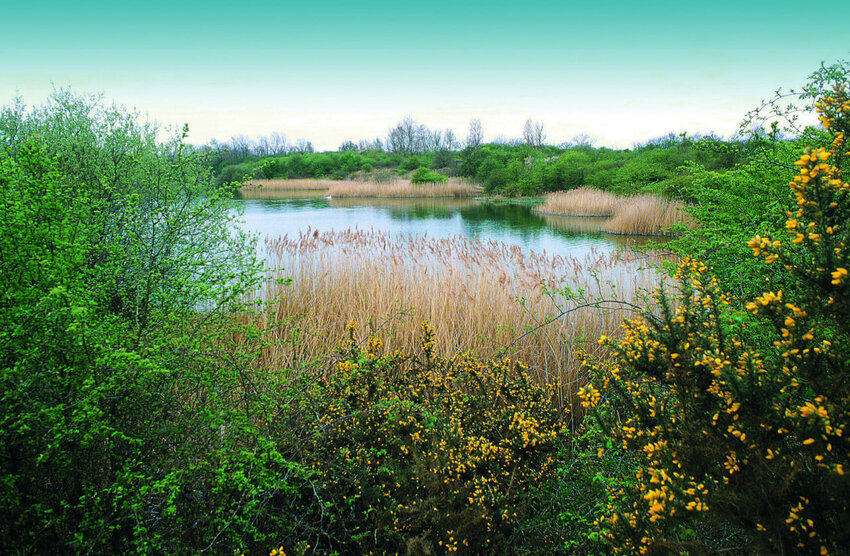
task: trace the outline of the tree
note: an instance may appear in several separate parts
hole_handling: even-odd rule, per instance
[[[448,151],[454,151],[457,147],[457,138],[455,134],[451,129],[447,128],[443,133],[443,145],[444,149]]]
[[[291,150],[291,146],[288,141],[285,134],[278,132],[272,132],[270,139],[270,146],[271,154],[275,156],[279,156],[287,154]]]
[[[546,137],[544,131],[544,124],[541,122],[534,122],[530,119],[528,119],[525,124],[523,130],[523,139],[526,145],[530,148],[541,148],[543,145]]]
[[[296,152],[302,154],[310,154],[314,152],[314,148],[311,142],[304,139],[298,139],[293,149]]]
[[[199,469],[215,459],[209,448],[229,445],[220,464],[242,466],[228,454],[244,436],[223,432],[225,422],[245,431],[246,416],[225,399],[238,383],[224,354],[202,340],[210,324],[238,308],[240,296],[258,286],[258,267],[250,258],[255,243],[237,230],[229,190],[215,189],[202,152],[186,148],[187,127],[160,143],[156,124],[140,122],[138,114],[104,104],[100,98],[56,90],[45,106],[24,112],[18,104],[3,110],[0,126],[0,338],[0,499],[0,548],[4,552],[159,552],[173,549],[175,536],[200,550],[218,535],[225,514],[239,519],[245,504],[221,489],[214,497],[220,508],[210,506],[211,478],[221,471]],[[179,491],[195,493],[191,502],[172,496]],[[190,540],[195,525],[204,541]]]
[[[417,152],[417,123],[410,117],[406,117],[388,132],[387,145],[389,151],[407,156]]]
[[[477,149],[482,144],[483,138],[481,121],[477,118],[470,121],[469,126],[469,131],[466,142],[468,147],[472,149]]]

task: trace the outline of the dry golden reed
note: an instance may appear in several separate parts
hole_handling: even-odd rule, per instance
[[[241,189],[242,192],[259,191],[323,191],[331,197],[417,198],[445,197],[454,198],[468,198],[480,194],[481,189],[464,178],[450,178],[443,183],[412,184],[409,179],[397,177],[384,182],[370,181],[315,179],[256,179],[246,183]]]
[[[386,342],[387,348],[416,349],[420,323],[430,322],[437,331],[435,352],[444,356],[469,350],[484,357],[507,355],[525,363],[540,381],[560,380],[565,396],[572,396],[583,352],[599,352],[597,340],[601,334],[617,338],[623,319],[630,314],[622,304],[610,303],[578,309],[545,326],[547,321],[564,310],[579,307],[591,299],[618,300],[644,306],[643,292],[658,284],[660,275],[643,259],[631,258],[624,253],[606,254],[591,252],[580,258],[522,252],[521,248],[494,241],[456,237],[445,238],[394,236],[379,231],[354,229],[340,232],[305,233],[296,238],[266,238],[268,257],[278,268],[264,295],[273,301],[261,324],[274,336],[261,361],[265,366],[292,369],[333,353],[350,321],[357,321],[364,334],[373,328]],[[536,332],[523,335],[540,325]]]
[[[252,190],[256,189],[274,191],[289,191],[293,190],[320,191],[327,191],[333,184],[340,183],[329,179],[254,179],[245,183],[241,190]]]
[[[647,235],[668,235],[668,229],[675,225],[694,228],[697,222],[683,210],[685,206],[679,201],[672,201],[656,195],[643,195],[631,197],[622,197],[603,191],[587,188],[580,188],[564,192],[555,192],[547,195],[545,203],[534,210],[543,214],[577,216],[606,216],[612,218],[602,226],[602,230],[614,234]]]
[[[571,190],[549,193],[544,204],[534,209],[541,213],[573,216],[613,216],[623,198],[607,192],[590,188],[580,188]]]
[[[672,201],[657,196],[647,195],[625,198],[620,205],[613,218],[606,223],[603,230],[609,233],[622,234],[655,235],[666,235],[668,229],[674,226],[696,227],[696,221],[684,211],[684,204],[679,201]]]

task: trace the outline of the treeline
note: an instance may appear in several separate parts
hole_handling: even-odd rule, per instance
[[[587,187],[620,193],[656,193],[671,196],[680,195],[693,181],[691,169],[696,166],[711,171],[732,169],[747,158],[755,147],[753,141],[727,141],[714,137],[693,137],[671,134],[630,149],[595,148],[585,137],[574,144],[556,146],[543,144],[542,128],[529,124],[526,140],[478,144],[473,134],[461,150],[451,130],[434,131],[407,118],[390,132],[386,144],[380,140],[342,143],[338,151],[318,153],[302,149],[296,149],[274,155],[262,155],[257,151],[244,150],[236,157],[228,147],[210,148],[212,168],[221,184],[253,179],[282,179],[315,178],[345,179],[354,177],[377,178],[395,175],[405,175],[423,166],[446,176],[467,177],[482,185],[488,194],[523,196]]]

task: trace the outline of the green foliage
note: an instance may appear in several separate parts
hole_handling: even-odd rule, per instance
[[[273,493],[287,493],[299,473],[270,445],[257,438],[247,393],[262,384],[244,370],[252,355],[218,349],[219,336],[209,333],[233,324],[229,314],[241,294],[256,283],[256,265],[241,256],[253,251],[253,243],[233,231],[231,206],[223,198],[230,192],[214,190],[204,161],[184,147],[180,136],[158,144],[154,127],[138,123],[135,115],[59,90],[47,106],[26,112],[20,103],[4,110],[0,132],[0,238],[0,493],[0,545],[4,552],[167,552],[243,546],[262,541],[269,530],[254,524],[261,515],[276,531],[286,531],[286,518],[262,513]]]
[[[399,165],[399,170],[412,171],[418,168],[426,166],[423,162],[422,158],[417,155],[412,155],[403,159],[403,160]]]
[[[850,393],[847,378],[850,367],[850,251],[850,185],[845,180],[850,155],[845,138],[850,131],[850,101],[843,87],[838,87],[816,105],[830,137],[821,147],[809,148],[795,164],[800,169],[791,183],[796,209],[787,213],[783,232],[766,237],[757,234],[747,245],[767,268],[781,267],[778,284],[768,271],[765,292],[746,303],[730,297],[701,261],[686,259],[676,275],[680,289],[675,305],[660,294],[661,318],[630,321],[625,339],[615,344],[617,364],[592,366],[593,382],[581,390],[585,405],[594,408],[599,424],[640,459],[633,487],[617,490],[613,516],[600,521],[616,551],[706,553],[722,549],[751,553],[843,553],[850,544],[850,476],[846,472],[850,448],[846,431],[850,423]]]
[[[411,176],[411,182],[415,184],[430,183],[439,183],[447,181],[447,177],[441,174],[431,171],[428,167],[420,166]]]

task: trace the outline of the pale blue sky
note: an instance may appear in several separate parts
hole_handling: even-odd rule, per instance
[[[670,132],[732,134],[745,112],[779,88],[799,86],[821,63],[850,58],[850,13],[844,1],[827,0],[814,6],[783,1],[732,2],[725,0],[704,3],[587,1],[391,2],[150,1],[137,5],[121,2],[52,2],[33,0],[0,6],[5,24],[0,39],[0,100],[5,105],[19,92],[28,104],[42,104],[53,85],[102,94],[113,101],[135,108],[166,124],[188,123],[195,144],[239,134],[258,137],[278,130],[293,140],[304,137],[322,149],[336,149],[343,140],[382,137],[391,126],[408,115],[432,128],[452,128],[464,138],[470,118],[481,118],[486,139],[519,136],[526,118],[544,122],[549,142],[558,143],[585,132],[604,145],[622,147]]]

